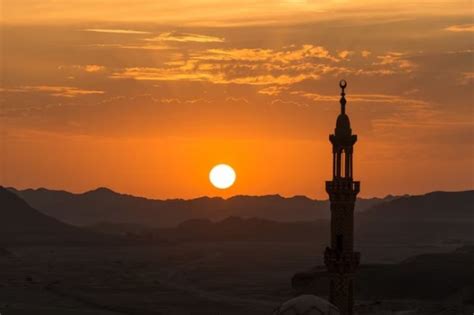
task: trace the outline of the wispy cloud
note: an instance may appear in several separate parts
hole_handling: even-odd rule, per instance
[[[345,59],[346,59],[350,56],[354,54],[354,52],[346,50],[342,50],[344,51],[340,51],[338,54],[339,57],[344,60]]]
[[[461,78],[458,80],[460,85],[466,85],[471,84],[474,80],[474,72],[464,72],[462,73],[461,74]]]
[[[105,70],[106,68],[105,66],[93,64],[89,64],[85,65],[73,65],[71,66],[65,65],[60,66],[57,68],[61,70],[66,69],[70,69],[82,71],[90,73],[101,72]]]
[[[134,68],[127,68],[122,71],[113,73],[110,77],[114,79],[130,79],[148,81],[178,81],[182,80],[193,81],[206,81],[217,84],[227,84],[229,83],[251,85],[290,85],[308,79],[319,79],[319,75],[315,74],[279,75],[266,74],[258,75],[249,75],[234,77],[228,76],[224,73],[220,72],[213,73],[213,72],[194,70],[189,70],[158,68],[144,68],[136,67]]]
[[[170,49],[171,47],[163,45],[145,44],[146,45],[126,44],[90,44],[92,45],[87,45],[87,47],[106,48],[116,48],[120,49],[139,50],[163,50]]]
[[[375,65],[388,66],[395,70],[400,70],[404,72],[412,72],[417,66],[415,63],[408,59],[409,56],[405,53],[397,52],[390,52],[384,55],[377,56],[378,61],[374,63]]]
[[[104,94],[104,91],[96,90],[88,90],[75,87],[63,86],[54,86],[41,85],[37,86],[24,86],[13,88],[4,88],[0,90],[3,92],[24,93],[29,92],[43,92],[53,96],[70,98],[87,95],[100,94]]]
[[[245,48],[239,49],[208,49],[205,54],[201,54],[195,57],[195,59],[206,60],[235,61],[235,60],[248,61],[264,61],[282,63],[288,63],[312,58],[325,59],[336,62],[340,60],[336,56],[331,55],[327,49],[321,46],[315,46],[310,44],[306,44],[299,47],[292,47],[289,49],[282,50],[266,49],[249,49]]]
[[[453,25],[445,28],[444,30],[454,32],[474,32],[474,24],[462,24],[460,25]]]
[[[415,99],[403,97],[404,96],[385,94],[351,94],[348,98],[349,103],[350,102],[382,103],[399,104],[408,104],[422,106],[427,106],[430,104],[422,100]],[[327,95],[315,93],[300,91],[294,91],[289,94],[298,95],[310,99],[315,102],[324,102],[328,101],[335,102],[339,101],[340,96],[336,95]]]
[[[361,52],[361,56],[365,58],[368,58],[371,54],[371,52],[367,50],[362,50]]]
[[[22,1],[4,1],[5,11],[10,13],[0,16],[1,19],[34,23],[48,21],[69,21],[73,20],[86,21],[96,20],[119,22],[151,22],[172,25],[187,25],[226,26],[284,24],[310,22],[317,20],[338,20],[364,17],[363,21],[379,18],[391,19],[409,16],[458,15],[464,15],[468,14],[466,7],[470,5],[469,0],[439,0],[435,1],[409,0],[392,1],[388,11],[386,1],[377,1],[373,0],[363,1],[332,0],[318,1],[292,0],[267,0],[263,1],[247,0],[236,1],[196,0],[165,1],[147,0],[134,1],[116,0],[101,1],[83,0],[24,0]]]
[[[133,30],[123,29],[101,29],[94,28],[90,29],[83,29],[83,31],[90,32],[103,33],[122,34],[151,34],[150,32],[144,31]]]
[[[90,64],[92,65],[87,65],[83,66],[84,71],[87,72],[91,73],[96,72],[104,71],[105,69],[105,67],[100,65]]]
[[[210,73],[192,71],[188,71],[181,67],[177,68],[164,68],[142,67],[133,67],[131,68],[126,68],[121,71],[113,73],[110,77],[114,79],[130,79],[148,81],[176,81],[180,80],[199,81],[209,81],[218,80],[218,76]]]
[[[148,41],[161,41],[180,42],[185,43],[185,42],[208,43],[220,43],[225,41],[224,38],[213,36],[198,34],[187,33],[173,32],[166,32],[152,38],[146,39]]]
[[[308,44],[297,47],[290,47],[283,50],[265,49],[209,49],[192,52],[186,56],[186,59],[172,60],[164,63],[165,67],[129,67],[111,74],[111,78],[118,79],[125,78],[139,80],[171,81],[175,80],[206,81],[218,84],[229,83],[251,85],[289,85],[309,79],[319,79],[321,74],[340,71],[339,67],[326,64],[339,62],[340,59],[331,55],[329,51],[323,47]],[[265,90],[261,94],[275,93],[277,91]],[[322,60],[326,62],[315,63],[314,60]]]
[[[337,52],[331,52],[324,47],[309,44],[298,46],[289,46],[282,49],[233,48],[229,49],[217,48],[191,51],[180,57],[164,62],[162,67],[128,67],[114,72],[110,77],[114,79],[125,79],[167,81],[179,80],[204,81],[219,84],[229,83],[251,85],[272,85],[276,87],[260,90],[258,94],[271,95],[277,95],[283,90],[276,86],[290,85],[307,80],[318,80],[324,75],[331,75],[352,74],[360,76],[385,76],[400,73],[409,73],[416,68],[416,64],[405,53],[392,52],[379,56],[372,57],[369,53],[365,52],[364,64],[350,63],[350,56],[357,52],[345,50]]]
[[[284,86],[269,86],[259,90],[258,93],[261,94],[270,96],[274,96],[278,95],[288,88]]]

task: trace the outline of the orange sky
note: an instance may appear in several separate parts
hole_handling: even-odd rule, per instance
[[[342,77],[348,81],[347,98],[353,131],[360,137],[355,149],[355,177],[362,181],[362,197],[434,191],[473,189],[474,168],[473,149],[473,14],[471,1],[337,1],[333,0],[253,1],[170,1],[26,0],[22,1],[4,0],[2,4],[1,26],[0,184],[19,188],[44,187],[80,192],[100,186],[107,186],[117,191],[157,198],[192,197],[204,195],[264,194],[301,195],[326,199],[323,182],[330,177],[331,150],[327,135],[333,131],[339,108],[338,82]],[[208,171],[217,163],[231,164],[237,172],[237,183],[226,192],[213,188],[208,181]]]

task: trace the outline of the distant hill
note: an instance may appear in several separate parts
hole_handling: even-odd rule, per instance
[[[75,194],[64,191],[55,191],[42,188],[36,189],[17,190],[10,188],[33,207],[48,215],[70,224],[79,225],[92,225],[102,222],[136,224],[158,227],[171,227],[190,219],[198,219],[221,220],[227,217],[234,216],[247,218],[254,217],[278,221],[311,221],[330,217],[328,201],[313,200],[303,196],[298,196],[287,198],[277,195],[255,196],[236,196],[227,199],[204,197],[188,200],[178,199],[156,200],[116,193],[106,188],[100,188],[80,194]],[[357,205],[357,211],[363,211],[375,205],[398,198],[391,196],[385,198],[359,199]]]
[[[407,196],[381,203],[365,211],[355,214],[356,242],[377,243],[401,242],[411,244],[455,243],[474,242],[474,236],[473,230],[474,222],[472,205],[474,205],[474,191],[463,192],[435,192],[419,196]],[[186,221],[171,229],[163,229],[158,231],[159,235],[178,240],[240,240],[294,241],[305,242],[327,241],[330,223],[327,219],[293,222],[280,222],[258,218],[244,218],[230,217],[213,223],[209,220],[192,220]]]
[[[23,200],[15,194],[0,186],[0,246],[7,246],[25,244],[57,244],[86,243],[95,243],[108,240],[110,238],[72,226],[63,223],[54,218],[49,217],[41,213],[30,206]]]
[[[186,221],[173,228],[154,230],[158,238],[163,238],[172,241],[259,241],[302,242],[319,242],[326,243],[330,234],[328,220],[321,220],[310,222],[279,222],[256,218],[248,218],[230,217],[217,222],[213,222],[203,219],[198,219]]]
[[[376,205],[364,212],[356,215],[356,234],[359,239],[368,240],[375,242],[398,241],[404,241],[411,242],[416,240],[417,243],[428,242],[441,242],[463,240],[474,240],[473,228],[474,224],[474,191],[464,191],[462,192],[434,192],[418,196],[406,196]]]
[[[209,242],[231,241],[250,242],[255,241],[284,242],[308,242],[318,245],[329,243],[330,223],[327,219],[313,221],[281,222],[258,218],[229,217],[215,222],[207,219],[191,219],[170,228],[148,228],[141,225],[129,224],[100,223],[89,227],[94,231],[108,234],[123,235],[134,239],[151,240],[160,240],[170,242]],[[366,246],[377,243],[379,247],[388,244],[405,244],[412,246],[427,244],[460,244],[474,242],[474,233],[472,233],[473,221],[425,221],[421,220],[391,221],[376,222],[359,219],[356,228],[356,244]]]
[[[392,221],[420,220],[427,221],[433,221],[440,220],[444,221],[469,220],[474,220],[474,191],[449,192],[433,192],[422,195],[414,196],[406,196],[392,200],[382,204],[376,204],[366,211],[362,217],[372,220],[381,221],[387,220]]]

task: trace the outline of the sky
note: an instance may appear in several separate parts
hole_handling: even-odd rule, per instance
[[[361,197],[383,196],[390,194],[419,194],[437,190],[465,190],[474,188],[473,53],[473,1],[443,0],[422,1],[268,0],[190,0],[168,1],[136,0],[3,0],[0,4],[1,43],[0,128],[0,185],[27,188],[43,187],[81,192],[104,186],[120,192],[155,198],[191,198],[204,195],[215,196],[278,194],[285,196],[304,195],[325,200],[324,181],[330,179],[332,158],[328,135],[333,132],[339,109],[339,80],[347,79],[346,100],[353,131],[358,135],[354,158],[354,178],[361,181]],[[236,184],[227,190],[218,190],[209,183],[208,172],[218,163],[230,164],[237,173]]]

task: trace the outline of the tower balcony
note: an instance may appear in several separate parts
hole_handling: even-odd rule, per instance
[[[330,248],[326,248],[324,255],[324,261],[327,268],[330,273],[336,273],[341,274],[354,273],[357,269],[360,263],[360,252],[341,252]]]
[[[359,193],[360,189],[360,182],[358,181],[352,181],[352,179],[337,179],[337,178],[332,181],[326,181],[326,191],[328,194],[341,193],[350,193],[356,195]]]

